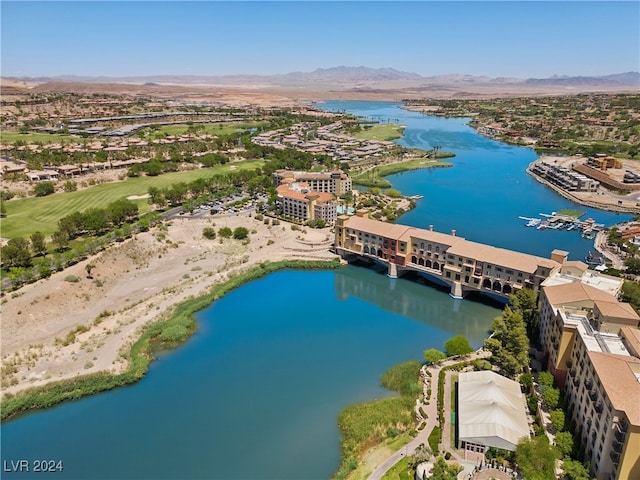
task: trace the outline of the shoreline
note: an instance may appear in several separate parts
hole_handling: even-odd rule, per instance
[[[533,172],[531,167],[537,162],[556,157],[542,156],[532,162],[526,167],[526,173],[539,182],[551,188],[563,197],[574,202],[588,207],[606,211],[633,214],[637,215],[640,214],[640,207],[636,206],[632,206],[618,205],[614,203],[601,202],[586,198],[582,198],[555,185]],[[577,192],[586,195],[592,196],[595,194],[588,192]]]
[[[209,293],[177,304],[169,318],[147,325],[130,349],[127,370],[118,374],[103,372],[62,380],[25,390],[14,397],[2,401],[1,421],[8,421],[31,410],[47,408],[70,399],[77,399],[115,388],[135,383],[146,375],[149,366],[158,352],[172,350],[181,346],[199,329],[194,314],[203,309],[233,290],[276,271],[289,269],[302,270],[333,269],[343,266],[337,258],[330,260],[282,260],[278,262],[262,262],[223,283],[214,286]],[[180,334],[174,337],[164,338],[175,335],[176,329]]]
[[[205,296],[227,282],[266,261],[273,263],[283,261],[296,262],[302,260],[335,262],[338,257],[328,251],[333,237],[329,229],[294,228],[283,220],[278,226],[267,225],[247,213],[232,217],[173,220],[121,243],[116,243],[93,257],[4,296],[2,301],[3,327],[0,333],[2,342],[2,419],[5,415],[6,401],[19,396],[27,390],[94,375],[119,376],[128,370],[131,349],[150,326],[168,320],[180,304]],[[250,232],[249,241],[225,240],[204,240],[201,229],[212,226],[216,228],[245,226]],[[95,266],[92,279],[86,279],[85,264],[92,262]],[[77,283],[64,280],[71,276],[78,277]]]

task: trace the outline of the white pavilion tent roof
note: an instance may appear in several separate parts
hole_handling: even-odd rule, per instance
[[[519,440],[523,437],[529,437],[529,429],[525,398],[521,392],[519,383],[508,379],[492,371],[480,371],[459,373],[458,394],[458,415],[459,437],[461,441],[471,442],[507,450],[514,451]]]

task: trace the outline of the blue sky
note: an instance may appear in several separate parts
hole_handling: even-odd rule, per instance
[[[523,78],[557,75],[600,75],[640,70],[640,1],[605,2],[433,1],[389,2],[378,1],[334,2],[214,1],[176,2],[12,1],[2,0],[0,4],[1,22],[1,75],[6,76],[44,76],[67,75],[112,76],[176,74],[184,75],[273,74],[341,66],[390,67],[427,76],[452,73]]]

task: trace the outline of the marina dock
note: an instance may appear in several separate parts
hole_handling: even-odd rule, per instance
[[[525,226],[530,227],[534,227],[539,230],[547,229],[551,229],[571,231],[573,230],[580,231],[583,237],[588,238],[594,238],[596,233],[604,228],[604,224],[598,224],[591,217],[581,221],[578,217],[560,214],[556,212],[552,212],[551,214],[539,213],[539,217],[530,217],[520,216],[517,218],[528,221]]]

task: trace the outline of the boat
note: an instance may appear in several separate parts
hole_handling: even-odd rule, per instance
[[[530,221],[525,225],[528,227],[534,227],[539,225],[540,223],[540,219],[534,218],[528,220]]]

